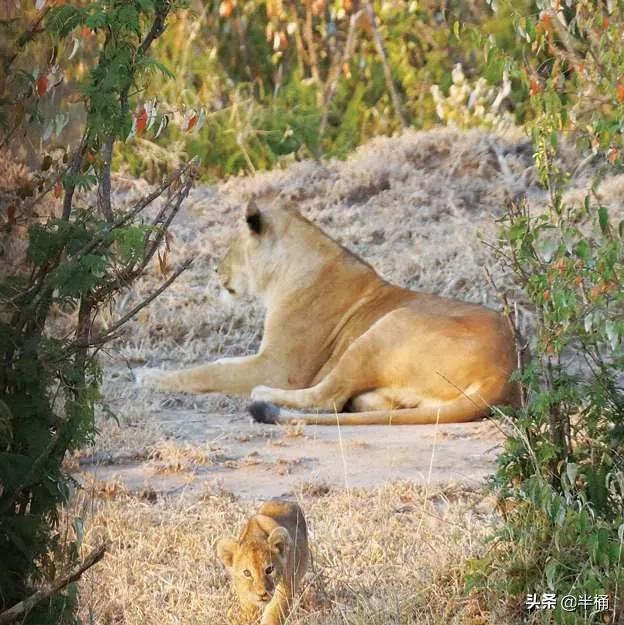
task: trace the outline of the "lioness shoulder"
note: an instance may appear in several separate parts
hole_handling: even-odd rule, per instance
[[[256,515],[249,518],[238,538],[221,538],[217,544],[217,553],[228,571],[245,615],[253,619],[261,615],[261,625],[281,625],[287,618],[306,570],[309,559],[306,522],[300,507],[292,502],[269,501],[263,504]]]

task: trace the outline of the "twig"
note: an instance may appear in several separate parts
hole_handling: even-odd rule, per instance
[[[100,561],[104,556],[108,547],[108,543],[104,543],[96,548],[78,565],[66,575],[37,591],[27,598],[8,609],[0,614],[0,625],[6,625],[27,614],[39,603],[46,600],[52,595],[65,587],[71,583],[77,581],[82,575],[86,571]]]
[[[182,166],[173,174],[160,186],[136,205],[133,209],[119,218],[114,222],[105,230],[94,238],[83,248],[76,253],[75,257],[79,258],[91,252],[101,243],[105,240],[108,235],[113,230],[122,226],[141,212],[168,189],[188,170],[195,171],[199,159],[195,157],[186,164]]]
[[[29,202],[24,204],[21,208],[21,213],[26,214],[34,208],[49,192],[53,190],[57,183],[61,181],[68,169],[68,166],[60,170],[57,174],[55,174],[41,192]]]
[[[511,316],[511,307],[506,292],[498,288],[493,279],[487,267],[483,267],[487,279],[490,285],[494,290],[503,304],[503,313],[507,322],[513,337],[515,350],[517,357],[517,369],[521,374],[524,369],[524,360],[523,356],[528,346],[528,343],[523,343],[520,331],[517,326],[518,322],[518,314],[517,303],[514,301],[514,320]],[[526,394],[523,385],[519,383],[520,395],[520,399],[522,408],[526,408]]]
[[[109,222],[113,222],[113,214],[111,200],[111,178],[112,158],[114,139],[114,134],[110,134],[107,138],[103,147],[102,154],[103,166],[101,183],[98,192],[98,197],[101,210],[104,217]]]
[[[160,287],[132,309],[125,315],[116,322],[102,334],[92,339],[85,341],[77,341],[71,346],[82,348],[94,346],[102,344],[110,340],[116,331],[138,313],[142,309],[148,305],[176,280],[178,276],[192,264],[193,258],[187,258],[182,264]]]
[[[318,59],[314,42],[313,25],[313,17],[312,13],[311,2],[307,0],[306,5],[306,11],[304,27],[304,37],[305,37],[308,49],[308,57],[309,57],[311,73],[314,80],[317,85],[321,85],[320,73],[319,70]]]
[[[177,196],[173,205],[167,218],[161,221],[162,227],[157,233],[152,242],[147,245],[141,262],[135,267],[122,272],[116,279],[95,292],[93,297],[96,302],[102,302],[107,296],[121,288],[136,278],[141,273],[155,253],[165,235],[170,224],[179,210],[183,201],[188,195],[192,186],[193,180],[192,175],[184,184],[182,188],[177,192]],[[170,205],[170,199],[167,203],[167,209]]]
[[[358,21],[365,12],[361,10],[351,15],[347,37],[343,52],[331,76],[323,98],[323,114],[319,129],[319,135],[323,137],[329,113],[329,108],[333,99],[337,85],[342,69],[352,56],[355,43],[355,37]]]
[[[392,100],[393,104],[401,125],[402,129],[407,129],[407,123],[403,111],[402,104],[394,83],[390,66],[384,46],[383,40],[378,28],[376,15],[369,1],[368,0],[363,1],[364,9],[367,13],[369,18],[374,43],[382,63],[386,84]]]
[[[14,49],[14,53],[4,62],[4,73],[7,74],[11,66],[24,46],[30,42],[38,34],[44,31],[44,28],[40,28],[42,22],[46,17],[51,7],[47,6],[32,25],[25,31],[21,35],[18,39]]]
[[[67,173],[73,178],[77,175],[81,167],[88,143],[89,135],[88,129],[86,129],[83,135],[80,143],[73,158]],[[72,179],[69,183],[66,189],[63,204],[62,219],[66,221],[69,220],[72,208],[73,197],[76,186],[75,182]]]

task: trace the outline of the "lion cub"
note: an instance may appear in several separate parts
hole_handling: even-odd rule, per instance
[[[261,625],[280,625],[286,620],[307,566],[309,557],[306,525],[303,513],[297,503],[270,501],[263,504],[257,514],[249,518],[238,540],[231,538],[221,538],[217,545],[217,552],[229,573],[246,617],[254,619],[261,613]]]

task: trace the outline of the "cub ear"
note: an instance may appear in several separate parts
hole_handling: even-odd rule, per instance
[[[288,532],[285,528],[280,526],[272,530],[272,531],[268,538],[268,543],[272,552],[276,554],[281,558],[285,558],[291,544],[291,538]]]
[[[260,234],[263,228],[263,222],[261,214],[259,209],[257,205],[252,198],[247,205],[245,214],[245,218],[250,230],[256,234]]]
[[[229,538],[223,538],[218,541],[217,546],[217,553],[219,558],[228,570],[232,568],[234,555],[238,549],[238,543],[236,540]]]

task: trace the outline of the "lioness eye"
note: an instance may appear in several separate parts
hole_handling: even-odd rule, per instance
[[[270,566],[268,566],[265,570],[265,574],[269,575],[273,572],[274,568],[272,565]]]
[[[243,572],[244,576],[250,578],[251,576],[251,572],[247,569],[246,568]]]

